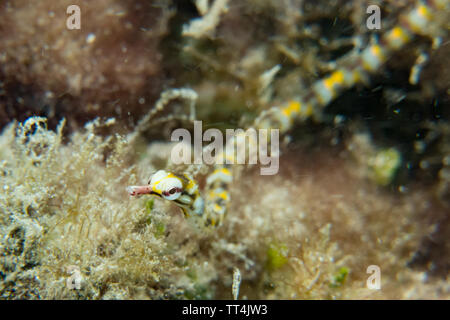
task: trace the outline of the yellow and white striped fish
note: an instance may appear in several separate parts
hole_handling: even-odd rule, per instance
[[[217,226],[221,224],[226,211],[226,207],[229,201],[228,189],[232,180],[231,173],[227,168],[217,169],[207,178],[207,184],[210,191],[207,197],[207,203],[205,208],[205,202],[199,190],[198,185],[192,177],[186,174],[177,174],[163,170],[160,170],[153,174],[147,186],[129,186],[127,190],[131,196],[137,196],[147,194],[154,195],[173,202],[183,211],[185,217],[193,220],[205,226]]]
[[[345,90],[366,79],[371,74],[379,71],[392,54],[413,40],[416,35],[427,36],[434,38],[441,36],[443,32],[449,32],[442,27],[448,21],[437,21],[443,18],[442,12],[449,12],[450,0],[430,0],[428,1],[418,1],[415,7],[399,17],[399,23],[384,34],[378,41],[374,41],[362,51],[349,58],[344,56],[343,63],[337,62],[338,68],[326,77],[315,82],[304,96],[293,99],[283,105],[273,107],[263,112],[255,120],[251,127],[257,129],[279,129],[281,134],[290,130],[297,119],[302,120],[320,114],[320,110],[325,107]],[[181,208],[187,218],[195,217],[207,226],[218,226],[222,224],[230,199],[229,191],[233,180],[230,165],[224,163],[224,156],[219,156],[220,162],[217,162],[212,173],[208,176],[206,186],[206,203],[201,194],[194,178],[184,174],[180,175],[162,170],[156,172],[151,178],[147,186],[135,186],[127,187],[130,195],[152,194],[173,202]],[[233,146],[237,139],[230,139]],[[227,145],[224,149],[231,147]]]

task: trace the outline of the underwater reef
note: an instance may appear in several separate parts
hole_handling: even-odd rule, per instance
[[[0,299],[232,299],[239,288],[239,299],[450,299],[449,269],[450,253],[450,82],[449,1],[281,0],[170,0],[26,1],[0,2],[0,270]],[[213,166],[172,164],[170,134],[176,127],[194,131],[193,120],[203,120],[203,128],[249,128],[261,123],[281,128],[278,174],[262,176],[258,165],[233,165],[233,180],[227,191],[231,199],[221,226],[204,230],[193,227],[175,203],[153,196],[129,197],[126,187],[145,184],[154,172],[164,169],[193,175],[204,195]],[[66,7],[75,4],[81,8],[81,29],[68,30]],[[367,29],[368,6],[381,7],[381,29]],[[382,286],[375,290],[367,286],[370,266],[379,266]],[[401,46],[386,36],[389,30],[403,31],[405,39]],[[359,73],[348,83],[338,77],[353,70]],[[422,32],[415,28],[423,18],[432,20]],[[385,50],[369,57],[365,48]],[[310,100],[313,108],[299,109]],[[238,269],[240,282],[232,283]]]

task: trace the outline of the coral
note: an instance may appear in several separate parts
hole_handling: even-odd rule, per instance
[[[62,117],[66,117],[70,130],[80,127],[87,121],[99,116],[122,118],[125,124],[132,125],[143,112],[142,105],[154,102],[158,96],[164,81],[160,64],[162,56],[158,45],[167,32],[167,25],[172,13],[169,2],[136,1],[126,2],[116,0],[84,1],[44,1],[31,5],[26,1],[5,1],[0,6],[0,36],[2,40],[0,47],[0,81],[3,92],[0,96],[1,127],[14,119],[21,121],[32,115],[48,116],[51,127],[55,127]],[[81,12],[81,27],[78,31],[66,29],[66,10],[69,5],[79,5]]]
[[[47,129],[45,118],[31,118],[22,124],[11,124],[3,133],[1,139],[2,149],[2,192],[0,202],[2,243],[1,250],[2,298],[100,298],[104,297],[131,298],[140,294],[151,298],[177,297],[178,291],[189,290],[194,284],[187,278],[176,285],[172,282],[178,272],[183,277],[185,268],[172,244],[165,241],[166,233],[164,225],[169,224],[166,216],[162,216],[157,206],[153,209],[151,203],[142,201],[130,202],[123,186],[134,181],[137,171],[135,166],[125,165],[130,151],[125,140],[119,136],[103,138],[95,133],[103,126],[113,125],[113,119],[102,123],[98,121],[87,124],[84,132],[75,133],[66,145],[61,144],[64,121],[60,124],[56,132]],[[82,281],[80,290],[72,290],[66,286],[66,281],[71,275],[66,269],[72,265],[80,270]]]
[[[370,298],[388,298],[401,299],[409,288],[435,284],[437,288],[445,283],[445,279],[418,277],[418,273],[406,266],[411,262],[422,239],[435,228],[433,221],[424,223],[424,219],[433,209],[426,203],[431,191],[417,190],[394,194],[374,184],[354,170],[356,164],[348,152],[336,148],[329,150],[320,149],[312,153],[309,148],[300,147],[286,152],[280,160],[284,165],[276,177],[261,177],[255,170],[242,181],[233,194],[235,201],[224,232],[244,245],[254,265],[240,266],[242,276],[241,295],[250,298],[341,299]],[[364,285],[369,276],[365,271],[369,265],[380,265],[382,276],[382,290],[368,290]],[[267,269],[268,251],[271,263]],[[446,293],[441,292],[440,298],[447,297]]]
[[[433,224],[424,225],[419,218],[427,213],[426,193],[417,190],[397,198],[373,187],[365,177],[353,171],[354,163],[351,156],[323,157],[323,154],[337,152],[324,150],[312,153],[294,149],[281,157],[284,164],[281,174],[274,177],[260,176],[257,170],[251,170],[233,186],[233,205],[223,227],[216,233],[198,234],[184,219],[178,208],[160,200],[146,198],[134,200],[127,199],[125,185],[136,183],[136,177],[149,175],[165,148],[160,143],[150,147],[136,163],[135,147],[120,136],[101,137],[95,132],[105,125],[114,126],[114,120],[90,122],[83,132],[74,133],[66,144],[61,144],[63,122],[56,132],[47,129],[45,118],[31,118],[22,124],[11,124],[1,135],[3,188],[0,199],[2,240],[1,253],[2,298],[124,299],[133,298],[166,299],[231,298],[232,272],[236,267],[242,271],[241,298],[402,298],[408,287],[421,285],[425,278],[418,277],[406,266],[415,252],[421,238],[432,230]],[[380,265],[383,273],[383,291],[374,292],[361,286],[367,277],[364,270],[371,264]],[[80,290],[70,289],[66,284],[73,274],[69,268],[80,270]],[[407,294],[421,298],[419,292]]]
[[[203,17],[195,20],[191,22],[183,28],[183,35],[192,37],[196,38],[200,38],[208,35],[208,33],[212,31],[216,28],[219,23],[220,14],[227,11],[227,6],[228,0],[216,0],[211,6],[211,8],[208,8],[208,1],[198,0],[196,3],[197,8]]]
[[[0,299],[234,299],[402,299],[423,298],[448,299],[448,214],[450,182],[448,88],[448,12],[436,10],[429,34],[419,35],[389,56],[384,66],[372,74],[364,74],[353,88],[323,91],[335,95],[310,117],[289,124],[281,144],[280,171],[276,176],[260,176],[258,168],[234,168],[230,207],[221,227],[209,232],[196,231],[174,204],[147,195],[133,200],[127,195],[126,186],[146,183],[153,172],[163,169],[192,174],[204,190],[208,166],[182,166],[169,162],[173,144],[163,141],[175,126],[192,129],[192,119],[204,120],[205,127],[228,128],[247,127],[272,107],[284,106],[284,102],[311,96],[313,87],[328,78],[335,87],[342,83],[333,78],[340,67],[360,63],[361,52],[383,35],[381,31],[369,31],[365,26],[367,1],[254,0],[242,1],[134,1],[105,0],[81,3],[83,18],[81,31],[64,29],[66,1],[55,3],[46,0],[30,6],[27,1],[4,1],[0,6],[0,113],[3,129],[0,140]],[[370,1],[383,7],[383,28],[392,29],[418,1]],[[371,290],[366,287],[367,267],[374,264],[381,268],[381,290]],[[280,110],[292,112],[301,105],[295,102]]]

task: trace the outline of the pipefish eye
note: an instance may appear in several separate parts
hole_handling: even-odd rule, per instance
[[[168,200],[175,200],[181,195],[182,191],[182,189],[177,187],[174,187],[167,191],[163,191],[162,195],[163,197],[164,198]]]

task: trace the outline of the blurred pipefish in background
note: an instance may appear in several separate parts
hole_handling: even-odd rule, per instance
[[[449,71],[449,1],[282,0],[100,1],[38,1],[17,0],[0,3],[0,254],[0,295],[1,299],[305,299],[448,299],[450,178]],[[229,155],[217,153],[215,164],[176,164],[170,159],[174,145],[170,135],[178,128],[194,134],[194,121],[201,121],[204,130],[216,129],[225,135],[226,129],[279,129],[280,137],[279,171],[274,175],[260,175],[260,165],[221,164]],[[249,158],[257,142],[237,134],[226,143],[225,148],[242,143]],[[366,287],[370,266],[378,267],[381,274],[381,291]],[[67,21],[80,21],[71,30]]]

